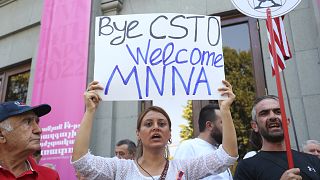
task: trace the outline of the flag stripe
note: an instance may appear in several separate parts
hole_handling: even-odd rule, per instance
[[[276,55],[278,62],[279,67],[279,71],[281,71],[286,67],[285,62],[285,60],[287,60],[291,58],[292,56],[288,43],[285,31],[283,22],[284,16],[280,17],[274,18],[272,20],[272,30],[274,34],[275,43],[276,49]],[[271,47],[271,41],[270,32],[271,32],[268,26],[267,25],[268,45],[269,49],[270,57],[272,68],[272,72],[273,76],[275,74],[274,69],[274,65]],[[265,22],[268,23],[268,20]]]

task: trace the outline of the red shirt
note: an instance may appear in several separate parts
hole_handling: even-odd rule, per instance
[[[36,163],[30,156],[28,159],[28,161],[30,166],[30,170],[24,172],[18,177],[16,177],[9,171],[0,166],[0,179],[11,180],[60,180],[58,173],[54,170],[47,167],[41,166],[37,164]]]

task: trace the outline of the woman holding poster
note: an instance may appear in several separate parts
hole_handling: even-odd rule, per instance
[[[218,89],[221,95],[228,97],[224,100],[219,101],[220,108],[222,116],[222,120],[223,132],[223,141],[218,150],[214,151],[210,154],[197,158],[193,158],[182,160],[168,160],[168,155],[166,152],[167,145],[171,138],[171,121],[167,113],[160,107],[153,106],[145,110],[140,116],[137,123],[138,152],[135,160],[127,160],[115,158],[106,158],[92,155],[88,151],[91,133],[95,112],[101,99],[96,91],[104,89],[96,81],[92,81],[89,85],[87,90],[84,94],[86,109],[75,141],[72,159],[72,163],[76,170],[88,179],[125,179],[129,180],[136,179],[159,180],[170,179],[199,179],[211,174],[217,174],[225,170],[237,160],[238,151],[236,134],[230,111],[230,107],[235,98],[230,83],[226,81],[222,81],[226,86]]]

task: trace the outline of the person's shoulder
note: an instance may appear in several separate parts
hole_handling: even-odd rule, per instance
[[[254,179],[255,175],[255,170],[257,162],[257,158],[253,156],[254,157],[248,157],[250,158],[240,160],[238,164],[237,165],[234,177],[234,179],[241,180],[243,180]]]
[[[38,165],[37,169],[43,171],[55,173],[57,173],[57,171],[49,167],[41,165]]]
[[[251,156],[251,157],[244,158],[239,162],[238,166],[242,164],[246,165],[250,165],[250,166],[254,164],[259,163],[261,157],[259,156],[259,152],[257,153],[256,154]]]
[[[189,139],[185,140],[181,142],[180,142],[179,146],[181,147],[194,145],[193,144],[195,143],[195,139]]]
[[[193,139],[188,139],[181,142],[182,143],[191,143],[196,141],[198,139],[196,138],[191,138]]]
[[[189,140],[185,140],[181,142],[175,151],[174,157],[176,160],[176,158],[180,159],[184,159],[188,157],[193,154],[194,156],[195,150],[195,144],[194,139],[187,139]]]
[[[237,165],[236,170],[236,174],[241,174],[245,172],[249,173],[250,174],[255,171],[256,168],[259,167],[259,163],[261,163],[259,159],[261,159],[256,155],[245,159],[240,160]]]
[[[54,180],[59,179],[59,175],[57,171],[52,168],[56,168],[55,167],[53,164],[49,163],[43,164],[45,165],[40,165],[36,163],[34,159],[30,156],[28,157],[28,161],[30,164],[32,169],[38,173],[41,178],[48,178],[48,180]],[[50,165],[51,166],[46,166],[46,165]]]
[[[294,156],[301,158],[305,158],[309,159],[309,158],[313,159],[315,157],[316,159],[316,157],[310,154],[305,153],[294,150],[292,150],[293,157],[296,157]]]
[[[302,152],[296,150],[292,150],[292,153],[300,156],[305,156],[306,157],[311,156],[312,158],[313,155]]]
[[[188,152],[192,150],[193,148],[193,139],[187,139],[189,140],[185,140],[181,142],[180,143],[177,148],[175,152],[175,156],[177,156],[177,154],[186,153],[187,150]]]
[[[244,159],[246,159],[252,157],[257,154],[257,151],[251,151],[247,152],[243,158]]]
[[[257,157],[258,153],[256,153],[256,154],[252,156],[242,160],[243,161],[247,163],[251,163],[259,160],[260,158],[258,155]]]
[[[292,150],[293,154],[299,158],[303,158],[309,161],[315,162],[319,163],[320,161],[320,159],[318,158],[314,155],[301,152],[294,150]]]
[[[59,177],[58,172],[55,170],[51,168],[45,166],[39,165],[37,167],[38,172],[42,175],[45,175],[49,177]]]
[[[178,149],[186,149],[186,148],[190,150],[193,149],[198,149],[204,146],[203,140],[198,138],[195,138],[191,139],[185,140],[181,142],[180,143],[178,147]]]

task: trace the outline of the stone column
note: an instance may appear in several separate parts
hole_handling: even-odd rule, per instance
[[[107,16],[110,15],[115,15],[121,10],[123,2],[123,0],[101,0],[101,8],[103,15]]]

